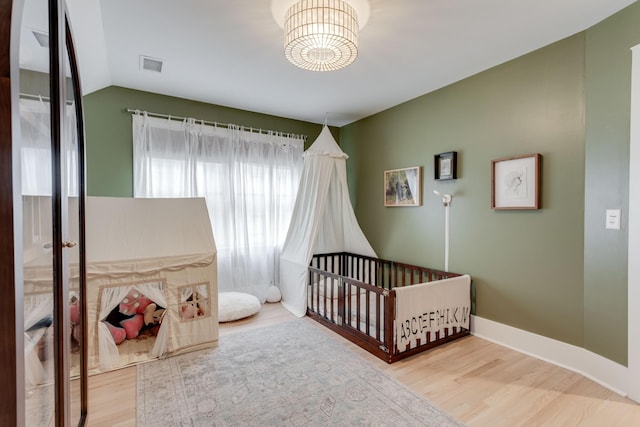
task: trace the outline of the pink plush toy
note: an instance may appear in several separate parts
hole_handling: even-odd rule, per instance
[[[119,323],[124,329],[126,333],[126,339],[133,339],[137,337],[144,323],[144,319],[143,315],[138,314],[128,319],[123,320]]]
[[[106,324],[110,332],[111,333],[116,344],[117,345],[121,344],[124,341],[126,337],[126,333],[124,329],[119,327],[117,327],[108,322],[103,322]]]
[[[123,299],[119,305],[119,312],[125,315],[130,315],[135,313],[137,308],[139,305],[139,300],[141,295],[136,289],[131,289],[127,295]]]
[[[181,313],[180,312],[182,319],[191,319],[197,316],[198,312],[198,310],[196,306],[196,303],[185,303],[180,307]]]
[[[80,319],[79,302],[76,297],[72,297],[70,301],[69,310],[71,333],[72,337],[78,342],[80,342],[80,336],[81,328],[79,327]]]
[[[139,303],[137,307],[136,308],[136,314],[140,314],[144,315],[145,311],[148,306],[148,305],[152,303],[152,300],[143,295],[141,295],[139,300],[138,303]]]
[[[80,317],[78,299],[74,298],[71,302],[69,307],[70,321],[73,325],[77,325],[80,321]]]

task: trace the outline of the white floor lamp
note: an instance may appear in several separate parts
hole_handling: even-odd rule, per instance
[[[434,194],[442,198],[444,209],[445,207],[445,264],[444,271],[447,272],[449,271],[449,207],[451,203],[453,196],[450,194],[441,194],[438,190],[434,190]]]

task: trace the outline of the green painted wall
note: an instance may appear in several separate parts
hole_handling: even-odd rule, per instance
[[[627,315],[628,203],[630,104],[631,78],[631,47],[640,43],[640,4],[636,3],[588,30],[586,34],[586,101],[585,250],[584,284],[585,330],[585,347],[608,358],[627,363],[627,348],[626,344],[628,325]],[[622,226],[620,231],[606,230],[604,226],[606,208],[622,208]]]
[[[30,95],[48,98],[50,94],[49,79],[49,74],[25,69],[20,69],[20,93]]]
[[[629,120],[631,59],[630,47],[640,43],[640,4],[636,3],[586,31],[442,89],[347,126],[341,129],[341,144],[351,157],[347,165],[352,199],[363,230],[380,256],[443,267],[444,212],[432,189],[456,194],[451,207],[451,270],[471,273],[476,287],[476,315],[586,348],[621,364],[627,364],[627,240]],[[534,152],[542,153],[542,211],[491,211],[490,207],[490,159]],[[417,208],[386,208],[382,207],[382,175],[384,170],[417,165],[424,166],[424,206]],[[439,183],[433,179],[433,154],[453,150],[459,151],[459,180]],[[606,208],[622,208],[622,231],[604,230]]]
[[[203,103],[199,102],[112,86],[83,97],[85,113],[87,146],[87,183],[89,195],[104,196],[131,197],[133,193],[132,127],[130,114],[124,111],[129,108],[225,123],[232,123],[249,127],[275,130],[283,132],[307,135],[307,144],[313,142],[321,130],[321,125]],[[332,129],[333,133],[338,137],[338,129]]]
[[[349,177],[356,187],[352,194],[361,226],[379,256],[440,268],[444,267],[444,208],[433,192],[434,188],[455,195],[451,208],[450,270],[472,274],[476,290],[476,315],[576,345],[583,344],[583,238],[584,174],[584,34],[579,34],[444,88],[342,128],[341,135],[342,146],[358,163],[349,160]],[[542,153],[542,209],[537,211],[492,211],[490,205],[491,159],[530,153]],[[423,206],[414,208],[383,208],[383,170],[417,165],[424,167]],[[438,182],[433,179],[433,155],[451,150],[458,151],[458,177],[456,181]]]

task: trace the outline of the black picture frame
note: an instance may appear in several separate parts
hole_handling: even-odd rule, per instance
[[[457,151],[451,151],[434,155],[434,180],[452,180],[457,179]]]

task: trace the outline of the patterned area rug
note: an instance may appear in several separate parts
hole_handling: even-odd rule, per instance
[[[138,366],[137,417],[138,426],[392,426],[461,426],[462,424],[371,365],[362,358],[318,330],[304,319],[298,319],[289,322],[222,337],[218,347],[159,360]]]

